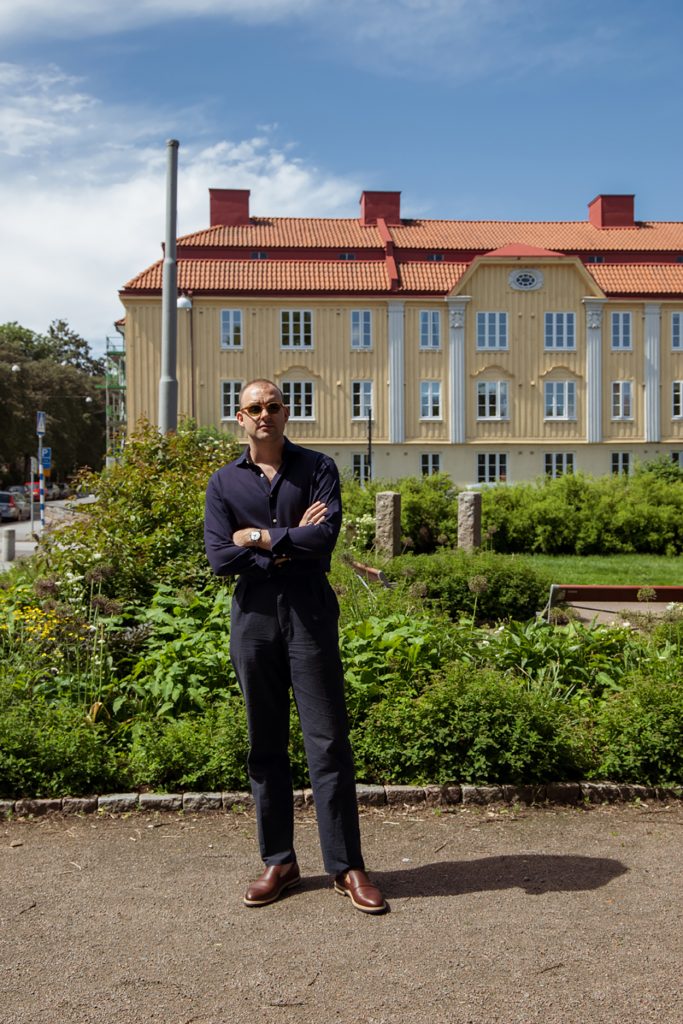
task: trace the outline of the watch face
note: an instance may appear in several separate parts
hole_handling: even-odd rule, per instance
[[[250,539],[252,542],[256,542],[260,541],[261,537],[261,531],[257,530],[253,530],[250,535]]]

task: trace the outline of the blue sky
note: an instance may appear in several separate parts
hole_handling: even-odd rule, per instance
[[[251,188],[254,214],[356,216],[361,189],[401,190],[404,215],[440,218],[580,220],[598,192],[635,192],[638,219],[683,221],[680,43],[683,33],[683,6],[679,1],[585,0],[236,0],[2,0],[0,15],[0,201],[2,210],[3,270],[0,281],[0,322],[14,320],[40,331],[62,316],[100,351],[120,312],[118,287],[158,257],[164,228],[165,139],[179,138],[179,233],[207,226],[209,187]]]

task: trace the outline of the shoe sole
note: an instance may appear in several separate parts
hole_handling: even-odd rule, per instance
[[[335,881],[334,886],[334,890],[339,894],[350,898],[354,908],[361,912],[369,914],[383,914],[388,908],[386,901],[379,907],[370,907],[364,906],[355,901],[351,892],[340,885]]]
[[[277,892],[266,899],[260,900],[248,900],[245,896],[243,899],[244,906],[252,907],[263,906],[271,904],[277,901],[285,891],[301,884],[301,878],[298,877],[283,884]]]

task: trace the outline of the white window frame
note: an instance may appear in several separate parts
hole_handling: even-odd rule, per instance
[[[477,386],[477,420],[509,420],[509,387],[507,381],[478,381]]]
[[[672,419],[679,419],[683,418],[683,381],[679,380],[672,381]]]
[[[308,421],[315,420],[315,389],[314,382],[309,380],[299,380],[295,381],[281,381],[281,387],[284,403],[289,409],[291,421]]]
[[[611,325],[610,342],[612,351],[631,351],[633,346],[633,339],[632,334],[633,324],[633,320],[631,312],[623,311],[611,311]]]
[[[421,453],[420,458],[420,469],[422,477],[436,474],[441,472],[441,457],[440,453]]]
[[[419,349],[422,351],[438,351],[441,347],[441,312],[438,310],[420,310],[419,318],[420,324]]]
[[[508,453],[492,452],[477,453],[477,483],[499,483],[507,481],[508,473]]]
[[[612,475],[629,475],[631,470],[631,453],[622,451],[613,451],[611,454],[611,471]]]
[[[373,346],[373,323],[372,310],[364,309],[351,310],[350,323],[350,342],[352,350],[370,351]]]
[[[544,381],[544,420],[553,420],[571,421],[576,420],[576,382],[568,380]]]
[[[442,420],[442,410],[441,381],[435,380],[420,380],[420,419],[423,421],[438,420]]]
[[[241,309],[231,308],[225,308],[220,310],[220,346],[221,350],[239,350],[243,349],[243,318]]]
[[[234,380],[221,379],[220,384],[221,421],[236,421],[236,414],[239,410],[239,396],[244,382],[241,380]]]
[[[546,452],[544,456],[544,467],[545,475],[554,479],[560,476],[574,473],[574,452]]]
[[[371,414],[371,418],[374,419],[374,388],[372,380],[352,380],[351,411],[352,420],[368,420],[368,409]]]
[[[367,452],[357,452],[352,454],[352,476],[362,484],[368,482],[371,478],[371,467],[369,464]]]
[[[671,345],[672,349],[677,351],[683,349],[683,313],[679,312],[672,312],[671,317]]]
[[[629,380],[617,380],[611,382],[611,419],[614,421],[628,421],[633,419],[633,382]]]
[[[476,320],[476,349],[480,351],[491,350],[503,351],[508,349],[509,345],[508,336],[508,313],[503,311],[482,311],[477,313]]]
[[[293,309],[282,309],[280,317],[280,345],[283,350],[300,349],[311,350],[313,346],[313,311],[308,309],[291,308]],[[295,318],[299,319],[295,326]]]
[[[570,311],[545,312],[544,321],[544,349],[548,351],[556,350],[567,351],[576,351],[576,320],[575,313]]]

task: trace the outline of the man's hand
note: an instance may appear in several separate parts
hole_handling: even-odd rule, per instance
[[[299,523],[299,526],[313,525],[317,525],[325,520],[327,511],[327,507],[322,501],[316,501],[305,511]]]

